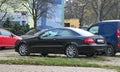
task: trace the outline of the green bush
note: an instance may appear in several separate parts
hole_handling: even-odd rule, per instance
[[[21,24],[11,24],[10,20],[9,19],[8,17],[3,25],[4,28],[8,30],[17,35],[22,35],[29,31],[30,29],[29,25],[27,24],[19,25]]]

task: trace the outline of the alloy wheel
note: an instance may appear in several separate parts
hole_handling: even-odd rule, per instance
[[[79,56],[78,55],[78,51],[75,45],[69,45],[68,47],[67,45],[66,52],[67,57],[71,58]]]
[[[21,56],[25,56],[29,55],[28,49],[27,46],[28,45],[22,44],[19,46],[19,53]]]

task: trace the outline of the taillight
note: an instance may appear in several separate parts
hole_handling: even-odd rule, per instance
[[[95,42],[93,38],[89,37],[85,39],[84,42],[84,43],[89,44],[95,44]]]
[[[120,38],[120,29],[118,27],[116,33],[117,38]]]
[[[118,47],[120,47],[120,44],[117,44]]]

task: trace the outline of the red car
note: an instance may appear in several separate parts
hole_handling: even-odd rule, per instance
[[[16,41],[23,39],[22,38],[18,36],[17,36],[14,34],[10,32],[9,31],[2,28],[0,28],[0,46],[1,50],[3,48],[14,48],[15,46]]]

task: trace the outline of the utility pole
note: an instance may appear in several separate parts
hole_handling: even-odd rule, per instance
[[[101,13],[100,12],[101,2],[102,1],[98,0],[98,21],[100,21],[100,17]]]

